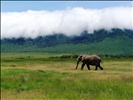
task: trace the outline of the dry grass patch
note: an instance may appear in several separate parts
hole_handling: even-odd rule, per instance
[[[40,91],[36,90],[32,91],[24,91],[19,93],[15,91],[11,90],[4,90],[3,92],[2,90],[1,96],[1,100],[27,100],[31,99],[34,100],[43,99],[47,99],[48,98],[45,93],[44,91]]]

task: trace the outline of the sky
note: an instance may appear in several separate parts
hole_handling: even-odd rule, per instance
[[[38,36],[44,36],[53,34],[58,33],[62,33],[68,36],[76,35],[80,35],[85,29],[89,32],[87,33],[93,33],[95,29],[96,30],[102,29],[111,30],[112,28],[129,29],[133,29],[133,24],[132,26],[133,20],[133,10],[132,6],[133,2],[131,1],[2,1],[1,4],[1,38],[12,38],[14,37],[19,38],[17,37],[35,38]]]
[[[63,10],[70,7],[70,8],[73,7],[80,7],[87,8],[98,9],[110,7],[115,7],[119,6],[130,7],[133,5],[133,2],[131,1],[1,1],[1,8],[2,12],[20,12],[30,10],[46,10],[50,11],[59,10]]]

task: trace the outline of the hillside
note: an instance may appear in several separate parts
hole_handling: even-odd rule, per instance
[[[128,30],[112,29],[111,31],[107,31],[107,30],[102,29],[97,31],[96,31],[92,34],[87,33],[87,31],[82,32],[80,36],[73,36],[69,37],[62,34],[57,34],[46,36],[41,36],[34,39],[29,38],[25,38],[21,37],[20,38],[4,39],[1,40],[1,52],[38,52],[57,53],[76,53],[74,54],[81,53],[96,53],[102,55],[133,55],[133,32],[132,30]]]
[[[72,53],[76,54],[79,53],[77,54],[84,53],[89,53],[93,54],[95,53],[101,55],[133,55],[133,49],[132,51],[133,45],[133,40],[125,36],[121,37],[122,36],[118,36],[114,38],[106,38],[102,41],[100,42],[92,43],[84,44],[86,43],[76,44],[64,44],[52,47],[48,47],[40,49],[39,50],[43,52],[58,53]]]

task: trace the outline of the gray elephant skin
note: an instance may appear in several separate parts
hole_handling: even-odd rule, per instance
[[[97,68],[99,67],[102,71],[103,69],[100,64],[101,62],[101,58],[99,56],[95,55],[80,55],[79,57],[78,55],[76,69],[77,69],[80,61],[82,61],[81,69],[82,71],[84,67],[86,64],[89,71],[90,69],[90,65],[95,66],[95,70],[99,69]]]

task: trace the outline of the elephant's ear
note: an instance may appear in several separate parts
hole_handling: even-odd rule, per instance
[[[86,60],[85,59],[85,55],[82,56],[82,61]]]

